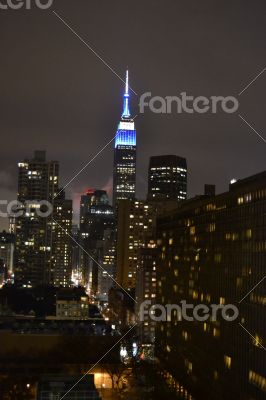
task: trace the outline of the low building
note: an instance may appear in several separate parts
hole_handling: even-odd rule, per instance
[[[37,395],[37,400],[43,400],[60,399],[69,392],[68,398],[79,400],[102,400],[95,386],[94,381],[94,375],[90,374],[82,378],[82,376],[62,376],[58,375],[52,376],[42,376],[38,384]]]
[[[65,289],[57,293],[56,306],[56,315],[57,319],[89,319],[89,300],[87,295],[83,291],[77,290],[75,291]]]

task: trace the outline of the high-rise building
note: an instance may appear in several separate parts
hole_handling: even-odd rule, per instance
[[[159,156],[154,156],[150,158],[148,180],[148,200],[165,200],[167,199],[180,201],[181,200],[185,200],[187,196],[187,166],[186,159],[175,155],[163,155]]]
[[[51,266],[50,283],[56,286],[69,286],[71,282],[72,266],[72,241],[70,237],[72,229],[72,200],[66,199],[64,191],[61,191],[55,199],[54,198],[52,229],[51,261]]]
[[[15,240],[15,236],[14,234],[4,231],[0,233],[0,261],[2,265],[2,284],[7,283],[12,283],[14,278],[14,273],[13,269],[14,265],[14,256]],[[1,286],[1,281],[0,284]]]
[[[135,288],[136,282],[136,274],[140,253],[140,249],[144,247],[147,238],[154,237],[156,219],[155,208],[146,201],[119,200],[118,204],[117,219],[117,269],[116,273],[117,281],[120,285],[126,289],[130,289]]]
[[[96,190],[90,188],[86,190],[86,193],[81,196],[80,205],[80,227],[81,231],[87,232],[90,224],[88,220],[92,214],[101,214],[105,213],[110,214],[107,211],[111,210],[111,206],[109,204],[109,199],[106,190]]]
[[[72,224],[72,231],[71,235],[74,240],[71,241],[72,261],[72,275],[71,280],[74,285],[77,286],[83,285],[83,280],[81,264],[81,254],[83,250],[81,249],[80,244],[80,232],[79,225],[75,224]]]
[[[98,268],[98,294],[100,301],[107,302],[110,289],[114,285],[115,273],[115,254],[116,250],[115,243],[115,232],[113,228],[109,228],[104,231],[102,254],[101,264],[103,268]]]
[[[109,238],[112,243],[113,239],[111,233],[114,229],[114,215],[112,206],[110,205],[107,193],[103,190],[93,190],[89,189],[86,194],[81,196],[80,211],[80,238],[82,246],[85,250],[81,255],[81,268],[83,272],[84,282],[85,286],[87,286],[91,294],[98,295],[99,287],[99,280],[103,272],[99,265],[102,265],[105,254],[109,246],[113,247],[113,244],[109,243]]]
[[[134,120],[131,117],[129,102],[130,98],[129,87],[128,70],[126,76],[126,84],[124,96],[123,109],[122,115],[118,127],[115,140],[114,157],[113,184],[113,206],[115,207],[119,199],[135,199],[136,179],[136,133]]]
[[[137,316],[140,316],[141,305],[146,301],[150,301],[151,306],[156,303],[156,274],[157,252],[156,240],[150,239],[146,242],[144,247],[140,249],[139,262],[137,267],[136,280],[136,303],[135,308]],[[148,314],[143,315],[143,319],[137,327],[140,344],[143,346],[143,350],[144,356],[152,357],[154,352],[155,332],[155,321],[151,320]]]
[[[57,161],[46,161],[46,156],[45,151],[36,151],[32,159],[27,159],[18,164],[19,169],[18,180],[18,207],[19,213],[15,220],[16,245],[15,258],[15,281],[18,285],[27,286],[33,286],[45,284],[57,284],[60,275],[60,283],[66,285],[69,273],[68,268],[68,251],[69,239],[67,235],[57,223],[61,225],[67,232],[71,233],[72,207],[71,201],[65,200],[63,190],[59,195],[59,165]],[[63,279],[64,272],[66,275]]]
[[[189,321],[184,319],[180,320],[177,312],[171,313],[171,320],[164,322],[158,322],[156,332],[156,350],[157,356],[163,366],[167,380],[175,387],[181,397],[216,400],[228,399],[259,400],[265,399],[266,383],[266,360],[265,353],[266,341],[265,320],[266,292],[265,270],[266,254],[266,171],[260,174],[232,183],[228,192],[215,196],[214,189],[205,191],[205,195],[180,203],[175,211],[159,219],[157,226],[158,261],[157,266],[157,304],[180,305],[183,300],[189,305],[203,304],[208,307],[233,304],[239,308],[239,319],[230,322],[219,314],[217,320],[211,318]],[[191,317],[193,309],[186,312]]]

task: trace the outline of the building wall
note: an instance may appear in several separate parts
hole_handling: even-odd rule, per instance
[[[265,280],[242,301],[240,300],[265,276],[266,254],[266,172],[232,184],[228,193],[211,197],[205,196],[188,201],[179,207],[177,211],[159,220],[157,233],[159,258],[157,268],[157,302],[161,304],[179,304],[182,299],[192,304],[234,304],[239,307],[240,315],[238,320],[230,323],[220,318],[216,321],[197,322],[179,321],[174,314],[171,321],[158,323],[156,334],[156,351],[162,366],[170,375],[176,387],[181,383],[198,399],[264,399],[266,394],[266,362],[265,351],[258,343],[266,348],[266,284]],[[254,339],[241,327],[239,323],[250,332]]]
[[[136,181],[136,146],[130,145],[117,145],[114,151],[114,160],[113,183],[114,188],[113,193],[113,205],[115,206],[119,199],[135,199]]]
[[[120,200],[118,203],[118,212],[117,247],[117,280],[120,285],[127,289],[134,288],[136,284],[136,274],[139,257],[139,252],[142,247],[144,247],[146,238],[154,236],[155,224],[155,210],[153,206],[147,202],[141,201]]]
[[[156,303],[156,273],[157,251],[156,244],[152,239],[146,243],[144,248],[140,250],[139,264],[137,268],[136,283],[136,307],[135,307],[138,320],[140,323],[137,327],[140,339],[140,344],[154,344],[155,340],[155,322],[150,320],[149,315],[141,315],[142,306],[145,301],[150,301],[151,305]]]
[[[18,201],[21,202],[23,214],[16,218],[16,247],[15,270],[15,282],[21,285],[28,285],[33,286],[49,282],[50,277],[51,259],[51,242],[52,238],[51,221],[51,217],[44,218],[37,215],[35,203],[43,200],[53,202],[54,195],[58,190],[58,182],[59,166],[57,162],[47,162],[45,158],[45,152],[35,152],[34,158],[30,160],[26,159],[18,164],[19,169],[18,176]],[[26,207],[27,202],[31,202],[32,206]]]
[[[13,234],[3,231],[0,235],[0,260],[3,264],[4,270],[4,282],[7,283],[12,283],[14,276],[13,278],[14,257],[14,253],[15,237]]]
[[[82,298],[82,297],[78,300],[57,300],[56,303],[56,317],[59,319],[89,319],[89,302],[87,297]]]
[[[54,202],[53,223],[51,253],[51,271],[50,282],[56,286],[63,286],[65,287],[70,286],[71,282],[72,262],[71,236],[72,224],[72,200],[66,200],[63,195],[61,198],[56,198]]]
[[[25,286],[34,286],[46,284],[53,284],[66,286],[70,284],[71,268],[69,237],[64,229],[70,234],[71,232],[72,214],[72,201],[65,200],[63,191],[59,194],[59,164],[55,161],[46,161],[45,152],[40,152],[36,151],[33,159],[27,159],[18,164],[19,169],[18,180],[18,200],[21,206],[22,215],[16,218],[15,226],[16,240],[15,265],[15,282],[20,285]],[[51,204],[52,209],[52,213],[47,216],[40,215],[35,211],[38,206],[38,202],[47,201]]]

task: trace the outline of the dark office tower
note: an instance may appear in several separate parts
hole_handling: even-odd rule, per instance
[[[64,225],[62,218],[59,217],[58,210],[53,211],[54,204],[63,207],[64,199],[54,197],[59,191],[58,185],[59,165],[57,161],[46,161],[45,151],[36,151],[33,159],[27,159],[19,163],[18,186],[19,215],[15,220],[16,243],[15,260],[15,282],[20,285],[27,286],[34,286],[42,284],[53,284],[55,266],[53,262],[53,256],[56,252],[57,235],[65,235],[64,231],[58,232],[53,218],[58,218],[58,223]],[[49,213],[45,202],[49,202],[52,206]]]
[[[87,231],[87,219],[92,207],[97,208],[99,205],[102,210],[105,206],[109,206],[106,208],[110,208],[109,203],[109,199],[107,194],[106,191],[102,190],[97,190],[89,188],[84,195],[81,196],[80,207],[80,225],[81,231]],[[84,230],[83,227],[84,223],[85,225]]]
[[[106,191],[102,190],[93,190],[89,189],[85,195],[81,196],[80,211],[80,239],[83,247],[86,251],[82,252],[81,257],[81,266],[83,273],[83,278],[84,282],[91,294],[97,295],[99,283],[99,274],[103,270],[99,270],[99,265],[102,265],[104,254],[106,231],[114,229],[114,221],[113,208],[109,204],[109,200]]]
[[[135,125],[130,113],[129,104],[130,94],[129,96],[128,71],[126,72],[126,84],[124,96],[123,111],[118,127],[115,140],[114,159],[113,182],[113,205],[114,207],[119,199],[135,199],[136,177],[136,134]]]
[[[150,158],[149,168],[148,189],[148,200],[163,200],[167,199],[176,200],[185,200],[187,196],[187,166],[186,159],[175,155],[164,155],[160,156],[154,156]]]

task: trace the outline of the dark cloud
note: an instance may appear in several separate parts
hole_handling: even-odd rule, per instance
[[[16,193],[16,165],[19,160],[32,155],[34,149],[46,149],[49,158],[60,160],[61,184],[67,183],[114,135],[121,110],[123,83],[57,19],[51,11],[34,10],[0,11],[0,44],[1,52],[0,75],[0,120],[1,148],[0,167],[3,172],[1,184],[1,197]],[[82,0],[56,0],[53,7],[122,77],[129,65],[132,86],[139,95],[147,91],[155,95],[178,95],[182,90],[193,95],[237,95],[266,65],[265,55],[266,5],[265,0],[220,2],[211,0],[165,1],[156,0],[134,1],[121,0],[89,2]],[[136,118],[138,137],[138,195],[144,198],[146,191],[148,156],[163,153],[174,153],[187,157],[189,169],[189,194],[193,195],[202,191],[204,182],[217,183],[219,191],[225,190],[231,177],[243,177],[265,169],[265,144],[235,115],[162,115],[147,113]],[[110,187],[110,176],[112,169],[112,146],[109,146],[68,188],[67,193],[74,198],[77,206],[77,195],[87,187]],[[263,135],[265,130],[265,111],[264,90],[266,79],[265,73],[241,97],[240,113]],[[138,98],[132,95],[132,107],[136,113]]]

